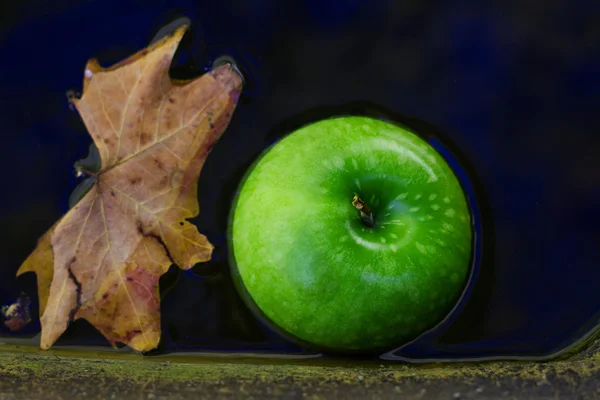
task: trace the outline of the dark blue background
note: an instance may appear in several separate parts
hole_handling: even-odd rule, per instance
[[[89,138],[76,112],[69,109],[65,94],[68,89],[80,90],[87,58],[96,57],[107,66],[146,46],[160,27],[174,16],[185,15],[193,22],[174,65],[182,75],[198,73],[222,53],[236,57],[249,79],[246,92],[225,135],[211,153],[201,177],[199,228],[217,247],[212,265],[218,275],[208,280],[185,274],[163,303],[165,337],[180,348],[261,348],[294,349],[257,325],[232,290],[227,276],[218,273],[225,263],[224,221],[232,191],[245,167],[265,147],[274,126],[309,109],[364,99],[431,124],[444,132],[473,168],[478,189],[490,203],[484,204],[493,233],[486,238],[493,244],[481,266],[482,280],[475,282],[473,295],[447,331],[426,337],[400,353],[409,357],[527,354],[544,354],[557,350],[594,326],[600,303],[600,158],[600,77],[600,7],[598,2],[515,0],[490,2],[376,1],[183,1],[20,1],[0,3],[0,47],[1,217],[0,302],[7,303],[36,282],[31,276],[14,281],[13,274],[32,249],[38,237],[67,210],[67,198],[76,183],[71,164],[86,154]],[[78,322],[82,335],[103,342]],[[39,325],[35,322],[25,333],[33,333]]]

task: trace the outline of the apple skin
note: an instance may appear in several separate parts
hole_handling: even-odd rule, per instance
[[[258,316],[274,325],[275,330],[308,347],[344,352],[362,352],[377,349],[388,349],[408,342],[443,320],[455,304],[465,287],[470,271],[473,235],[470,210],[460,183],[443,157],[421,138],[401,127],[369,117],[347,116],[322,120],[299,129],[266,150],[248,171],[241,183],[230,215],[229,226],[230,263],[234,280],[245,301]],[[375,226],[368,227],[351,201],[356,193],[367,205],[375,217]]]

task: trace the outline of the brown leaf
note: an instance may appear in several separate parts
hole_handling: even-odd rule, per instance
[[[223,65],[191,81],[172,81],[168,74],[173,55],[185,31],[185,27],[112,67],[104,69],[93,59],[86,66],[82,97],[73,101],[101,155],[102,167],[96,176],[97,182],[82,199],[39,240],[38,246],[20,268],[18,274],[30,271],[37,272],[42,330],[41,348],[46,349],[52,346],[73,319],[86,318],[112,343],[123,342],[137,350],[144,351],[157,347],[160,336],[158,279],[174,263],[185,270],[210,259],[213,247],[188,219],[198,215],[197,182],[203,164],[211,148],[228,125],[242,86],[241,78],[230,65]]]
[[[35,272],[37,276],[39,304],[39,308],[40,318],[43,314],[49,297],[50,287],[53,277],[53,254],[51,244],[51,239],[57,224],[54,224],[38,241],[37,247],[23,263],[17,272],[17,276],[27,272]]]

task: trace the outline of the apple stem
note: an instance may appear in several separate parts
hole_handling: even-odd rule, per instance
[[[352,205],[359,211],[361,219],[366,226],[371,227],[375,226],[375,221],[374,216],[364,201],[357,195],[355,195],[352,201]]]

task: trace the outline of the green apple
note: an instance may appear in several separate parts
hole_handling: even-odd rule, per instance
[[[234,281],[250,307],[280,332],[309,346],[340,351],[360,351],[389,348],[406,343],[441,321],[453,307],[463,290],[469,275],[472,249],[472,228],[470,211],[460,183],[444,158],[419,136],[401,127],[369,117],[348,116],[327,119],[308,125],[290,134],[266,151],[246,174],[240,186],[230,215],[229,230],[230,255]]]

